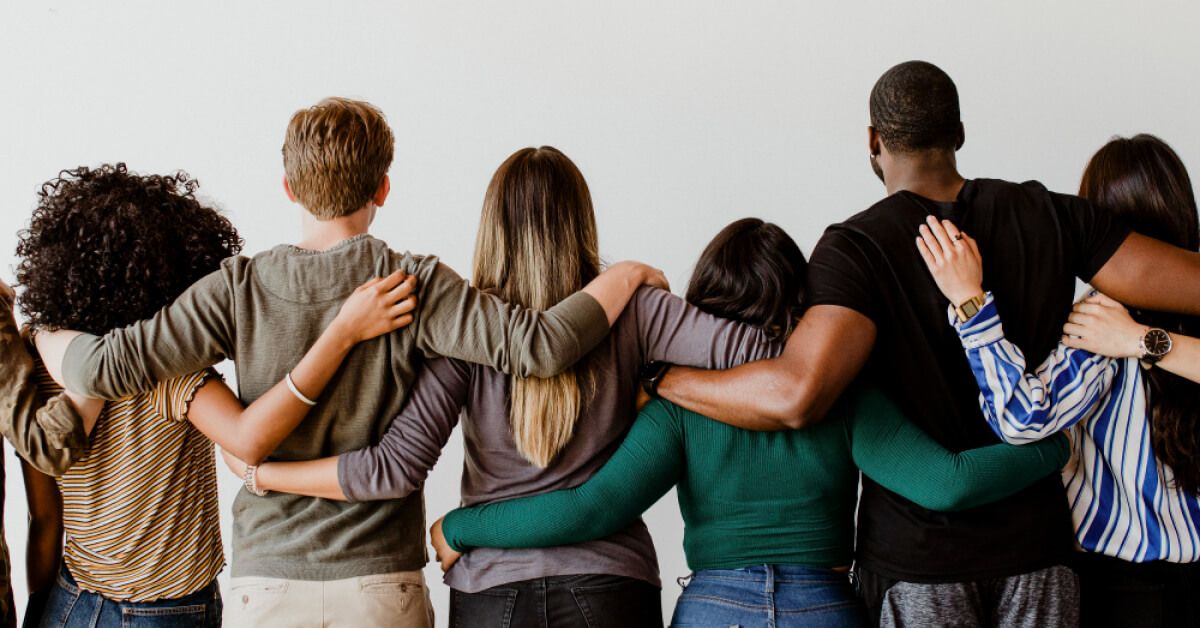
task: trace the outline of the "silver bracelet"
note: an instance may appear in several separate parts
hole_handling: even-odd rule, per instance
[[[311,407],[317,405],[316,401],[310,399],[300,392],[294,383],[290,372],[285,375],[285,381],[287,386],[293,395],[301,402]]]
[[[258,487],[257,480],[257,465],[247,465],[244,474],[244,486],[249,493],[260,497],[265,496],[268,492]]]

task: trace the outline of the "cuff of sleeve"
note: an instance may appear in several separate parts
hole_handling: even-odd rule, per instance
[[[354,489],[354,482],[347,481],[352,477],[353,469],[361,468],[361,465],[353,464],[351,460],[354,456],[356,452],[348,452],[339,455],[337,463],[337,478],[339,486],[348,502],[352,503],[362,501]]]
[[[69,401],[62,395],[58,395],[48,400],[42,412],[38,413],[36,420],[44,432],[50,445],[56,448],[66,450],[83,450],[87,448],[88,438],[81,419]]]
[[[76,393],[88,396],[97,396],[90,377],[89,369],[85,367],[83,357],[95,354],[99,349],[100,338],[90,334],[82,333],[70,342],[64,354],[61,369],[66,388]]]
[[[958,333],[964,349],[972,349],[994,343],[1004,338],[1003,329],[992,293],[986,292],[984,306],[973,317],[965,322],[959,321],[953,306],[948,307],[948,319]]]
[[[465,515],[463,508],[458,508],[445,515],[442,522],[442,532],[445,539],[450,548],[459,553],[464,553],[470,549],[462,542],[461,535],[461,520]]]
[[[574,322],[577,327],[577,336],[579,346],[588,350],[581,353],[586,353],[599,344],[610,333],[610,327],[607,314],[599,302],[589,294],[581,291],[577,292],[558,303],[553,309],[562,314],[569,320]]]

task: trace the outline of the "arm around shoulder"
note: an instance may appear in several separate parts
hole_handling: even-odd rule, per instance
[[[674,368],[664,377],[658,388],[660,395],[692,411],[741,428],[764,431],[800,429],[821,420],[865,364],[874,345],[876,330],[874,322],[866,316],[849,308],[830,305],[818,305],[810,308],[800,320],[779,357],[747,364],[725,371],[708,371]]]
[[[417,337],[418,346],[427,353],[485,365],[505,373],[526,377],[552,377],[573,366],[607,336],[610,327],[640,285],[655,280],[648,266],[627,262],[615,265],[578,292],[545,311],[534,310],[507,303],[496,296],[473,288],[452,270],[439,263],[428,280],[423,283]]]

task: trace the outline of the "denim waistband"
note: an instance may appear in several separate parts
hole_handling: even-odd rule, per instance
[[[178,598],[167,598],[146,602],[114,601],[129,606],[151,606],[166,603],[173,605],[206,604],[220,598],[220,591],[218,583],[216,579],[204,587],[194,592]],[[84,593],[106,597],[100,594],[81,589],[67,567],[64,563],[60,568],[59,579],[59,584],[71,594],[76,595]]]
[[[848,572],[836,571],[826,568],[820,568],[797,565],[756,565],[735,569],[706,569],[695,572],[692,576],[692,580],[715,579],[733,579],[752,582],[792,582],[837,581],[845,580],[849,578]]]

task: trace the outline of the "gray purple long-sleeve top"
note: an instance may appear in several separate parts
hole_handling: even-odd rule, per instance
[[[338,462],[339,481],[346,496],[355,501],[400,498],[420,488],[462,414],[465,457],[461,493],[464,506],[532,495],[581,485],[602,466],[622,442],[636,415],[637,373],[646,362],[657,360],[706,368],[722,369],[779,354],[782,346],[759,329],[707,315],[666,291],[642,288],[610,332],[584,362],[595,388],[575,426],[575,436],[546,469],[539,469],[518,454],[509,426],[509,376],[489,368],[451,359],[431,360],[419,375],[408,402],[377,445],[343,454]],[[448,585],[460,591],[476,592],[507,583],[541,577],[589,573],[626,576],[658,584],[657,560],[648,530],[640,519],[623,530],[605,538],[569,546],[533,549],[477,549],[464,556],[445,577]]]

